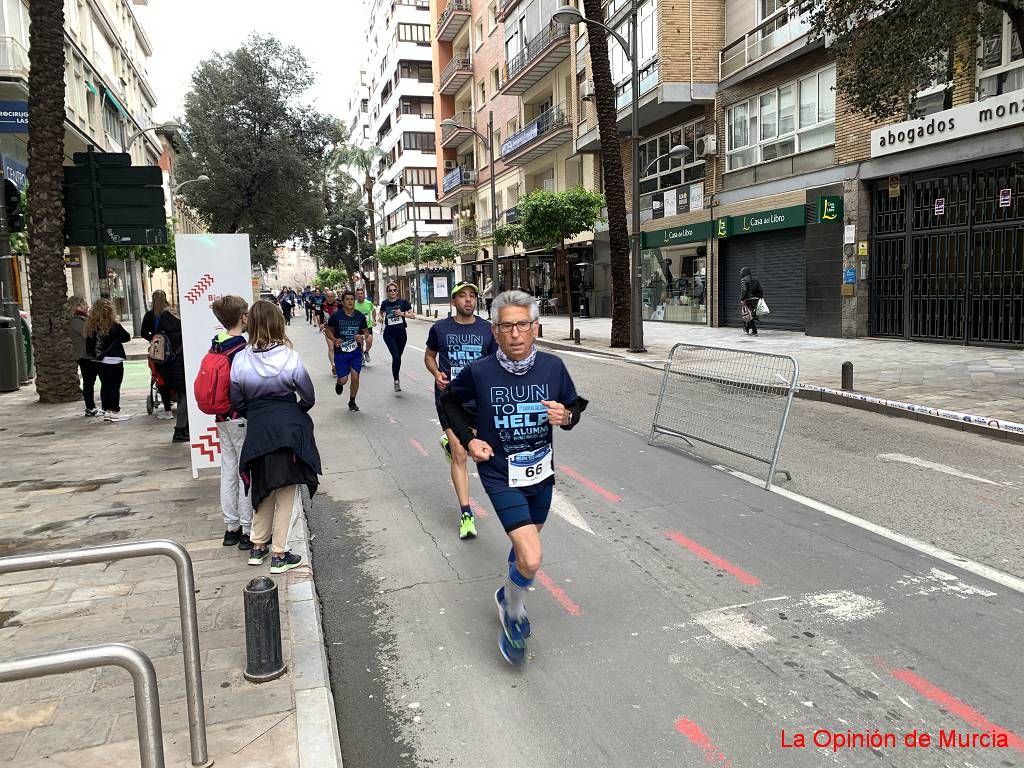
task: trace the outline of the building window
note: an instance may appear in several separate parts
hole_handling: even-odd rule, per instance
[[[486,80],[482,80],[478,82],[478,99],[477,109],[483,106],[486,102]]]
[[[726,111],[727,170],[733,170],[834,144],[835,138],[835,65],[734,105]]]
[[[436,187],[437,182],[436,173],[436,168],[406,168],[404,172],[404,181],[407,186]]]
[[[489,31],[493,32],[497,26],[497,11],[496,2],[491,2],[488,7],[487,14]]]
[[[483,21],[481,20],[476,22],[475,26],[476,42],[476,48],[481,47],[484,41],[484,30]]]
[[[419,82],[424,83],[432,83],[432,69],[430,63],[426,63],[411,61],[400,61],[398,69],[398,77],[405,79],[415,79]]]
[[[705,135],[704,122],[702,118],[677,127],[660,135],[640,142],[639,165],[641,175],[640,188],[641,193],[645,194],[700,180],[705,177],[705,162],[703,158],[695,158],[693,154],[697,140]],[[682,145],[689,147],[691,154],[684,159],[675,159],[667,157],[671,147]]]
[[[400,108],[403,115],[413,115],[428,119],[433,119],[433,99],[429,97],[418,98],[414,97],[407,97],[402,99]]]
[[[435,153],[435,134],[426,132],[405,132],[402,137],[402,147],[406,150],[416,150],[428,153]]]
[[[1024,52],[1006,14],[999,13],[1001,19],[992,24],[989,34],[983,36],[979,49],[979,67],[981,71],[978,84],[978,98],[982,99],[1024,88]]]
[[[402,23],[398,25],[398,40],[401,42],[413,42],[422,45],[430,45],[430,25]]]
[[[638,13],[638,34],[639,66],[642,71],[658,58],[658,0],[645,0],[640,6]],[[624,50],[613,41],[609,41],[609,53],[612,81],[618,87],[625,84],[627,88],[631,73],[631,63]],[[617,30],[625,39],[629,39],[628,19],[622,23]]]
[[[124,144],[124,125],[121,117],[114,106],[105,101],[102,112],[102,118],[104,131],[117,146],[115,151],[121,151]]]
[[[500,76],[498,67],[494,67],[490,73],[491,89],[492,93],[497,93],[500,88]]]

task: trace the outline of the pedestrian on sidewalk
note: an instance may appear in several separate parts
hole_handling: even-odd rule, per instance
[[[314,424],[308,413],[315,403],[315,391],[307,370],[285,333],[283,315],[273,303],[263,300],[254,302],[248,314],[249,345],[235,355],[231,368],[231,404],[234,411],[246,421],[246,433],[240,457],[240,471],[254,511],[250,536],[252,545],[248,565],[261,565],[272,549],[270,573],[277,574],[292,569],[300,563],[301,557],[288,551],[288,539],[291,526],[301,507],[300,486],[306,485],[311,497],[316,493],[321,467],[320,458],[314,437]]]
[[[387,299],[380,304],[379,313],[380,321],[384,327],[382,336],[392,358],[392,372],[395,392],[401,392],[400,373],[403,353],[407,343],[407,318],[415,318],[411,305],[406,299],[400,298],[397,284],[393,282],[388,284],[386,291]]]
[[[104,414],[103,418],[105,422],[117,422],[129,419],[129,415],[120,413],[120,390],[123,379],[126,354],[123,344],[131,340],[130,334],[120,325],[115,315],[113,305],[109,299],[100,299],[92,305],[84,326],[87,356],[94,362],[101,385],[101,404]]]
[[[247,342],[243,335],[248,315],[248,304],[244,298],[233,295],[226,295],[214,301],[210,309],[225,330],[213,337],[209,353],[203,361],[194,388],[197,404],[205,413],[212,413],[215,417],[221,451],[220,497],[225,528],[223,546],[235,546],[244,552],[252,549],[251,539],[252,507],[239,473],[240,457],[246,434],[247,420],[230,406],[230,373],[235,356],[245,348]]]
[[[159,330],[167,336],[170,346],[170,352],[167,362],[158,366],[158,370],[171,394],[176,399],[177,405],[176,422],[172,437],[172,443],[189,442],[189,422],[183,348],[182,328],[179,310],[175,307],[169,306],[158,316]]]
[[[71,342],[73,357],[77,364],[81,373],[82,381],[82,393],[85,406],[85,417],[92,417],[103,416],[102,412],[97,409],[95,403],[95,383],[98,373],[95,361],[91,359],[87,351],[85,327],[89,312],[89,304],[79,296],[73,296],[68,299],[67,307],[69,314],[68,334]]]
[[[166,294],[163,290],[155,290],[151,298],[151,308],[145,313],[141,322],[141,335],[148,342],[152,342],[154,335],[160,331],[159,318],[169,305]],[[157,419],[168,420],[174,418],[172,412],[172,394],[162,377],[154,370],[154,378],[158,383],[158,389],[163,409],[156,417]],[[151,368],[155,369],[155,365],[150,362]]]
[[[491,311],[494,294],[494,288],[492,278],[487,278],[484,284],[481,298],[483,298],[488,314],[488,320],[491,320]]]
[[[758,336],[756,312],[759,300],[763,297],[763,290],[759,281],[752,274],[750,268],[743,267],[740,274],[740,301],[745,333],[754,336]]]

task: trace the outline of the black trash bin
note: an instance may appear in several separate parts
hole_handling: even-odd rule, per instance
[[[0,392],[8,392],[17,390],[20,386],[18,347],[22,341],[17,322],[11,317],[0,317]]]

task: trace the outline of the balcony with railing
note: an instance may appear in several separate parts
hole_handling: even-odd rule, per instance
[[[458,146],[468,139],[473,136],[472,126],[474,125],[474,113],[469,110],[464,110],[455,113],[452,118],[458,125],[457,127],[442,126],[441,133],[441,146],[444,148],[450,148]]]
[[[759,67],[748,72],[743,71],[760,62],[771,67],[789,59],[807,43],[810,27],[811,3],[793,2],[769,16],[745,35],[722,50],[719,63],[720,81],[731,80],[730,85],[756,73],[764,67]],[[787,47],[794,49],[786,52]]]
[[[443,95],[454,95],[473,77],[472,61],[469,51],[456,53],[442,71],[439,82],[439,92]]]
[[[595,101],[589,100],[580,103],[575,140],[575,149],[576,153],[585,152],[597,152],[600,148],[600,138]]]
[[[499,0],[497,16],[498,21],[502,22],[506,20],[508,16],[517,5],[519,5],[520,0]]]
[[[573,135],[570,111],[565,104],[558,104],[544,111],[522,129],[505,140],[501,147],[501,159],[506,165],[515,166],[524,165],[547,153],[571,140]]]
[[[0,76],[7,78],[19,79],[27,81],[29,73],[29,63],[28,50],[14,37],[5,36],[0,38]]]
[[[474,220],[470,219],[453,226],[452,231],[452,240],[455,245],[464,250],[475,250],[477,246],[479,239],[478,229]]]
[[[470,0],[448,0],[447,5],[438,18],[437,24],[436,39],[443,42],[449,42],[453,40],[469,21],[471,16]]]
[[[642,68],[639,73],[639,94],[641,99],[659,85],[660,79],[660,67],[657,59]],[[630,109],[632,102],[632,93],[631,82],[628,80],[616,88],[616,109],[620,111]]]
[[[447,196],[463,188],[475,189],[477,181],[477,176],[476,171],[458,166],[445,174],[442,179],[441,186],[441,192],[442,196]]]
[[[529,41],[517,55],[506,63],[505,76],[499,92],[504,95],[520,95],[524,93],[571,55],[571,44],[568,25],[551,22],[545,30]]]

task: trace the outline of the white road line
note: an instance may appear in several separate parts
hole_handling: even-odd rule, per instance
[[[1001,484],[986,478],[963,472],[953,467],[919,458],[896,453],[889,454],[879,454],[875,457],[881,461],[904,463],[939,472],[964,479],[972,480],[978,482],[997,486]]]
[[[407,348],[409,348],[420,352],[424,352],[425,354],[425,350],[422,348],[420,348],[410,344],[407,344]]]
[[[1024,595],[1024,580],[973,560],[955,554],[936,546],[899,533],[808,497],[772,485],[771,492],[789,499],[827,515],[853,525],[976,575],[1018,592]],[[757,486],[763,488],[764,484],[763,480],[721,465],[713,465],[719,470]]]
[[[552,348],[552,351],[558,354],[562,354],[600,361],[607,360],[607,358],[597,355],[560,349],[556,348]]]
[[[592,535],[596,535],[585,519],[572,502],[556,488],[554,489],[551,506],[551,511],[572,525]]]

